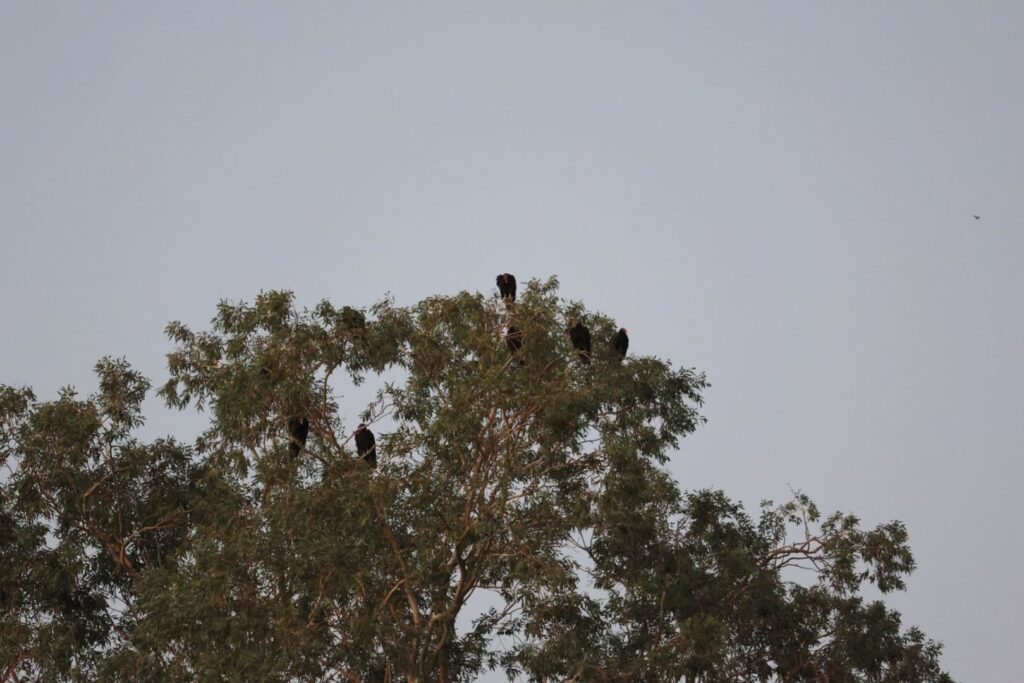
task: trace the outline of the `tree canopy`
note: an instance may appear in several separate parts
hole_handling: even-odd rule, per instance
[[[120,358],[97,363],[98,390],[87,398],[65,388],[54,401],[42,401],[29,388],[0,387],[0,448],[8,471],[0,485],[0,675],[3,681],[474,681],[490,669],[531,681],[951,681],[939,664],[940,646],[861,589],[900,590],[914,565],[904,525],[896,521],[867,530],[850,514],[823,515],[803,493],[782,504],[763,503],[756,516],[716,490],[684,491],[665,469],[684,437],[700,426],[705,374],[649,356],[623,355],[612,344],[619,327],[611,318],[559,297],[555,279],[527,283],[514,303],[475,293],[431,297],[407,308],[386,299],[364,311],[322,302],[302,310],[289,292],[266,292],[251,304],[220,302],[208,332],[170,323],[169,378],[157,391],[170,408],[204,411],[210,422],[193,444],[167,437],[145,442],[138,437],[150,382]],[[366,381],[380,390],[360,415],[343,414],[336,396],[347,385]],[[353,434],[359,422],[376,432],[376,465],[357,455]],[[580,320],[588,326],[593,349],[583,364],[566,330]],[[308,419],[308,435],[296,442],[296,420]],[[505,342],[509,326],[519,344]]]

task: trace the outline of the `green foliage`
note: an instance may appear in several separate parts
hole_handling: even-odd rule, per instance
[[[96,367],[99,391],[85,400],[67,388],[53,401],[39,401],[28,389],[0,388],[0,452],[10,473],[0,488],[0,670],[5,680],[472,681],[491,667],[536,681],[949,681],[938,665],[940,646],[900,624],[899,614],[858,595],[865,582],[885,592],[902,589],[914,566],[905,529],[898,521],[865,531],[851,514],[823,518],[806,495],[780,506],[765,503],[757,520],[719,491],[682,492],[663,467],[684,437],[699,427],[705,376],[650,357],[619,358],[609,343],[618,327],[612,319],[558,298],[556,280],[530,282],[512,307],[474,293],[431,298],[406,309],[384,300],[366,312],[325,302],[300,311],[289,292],[262,293],[252,305],[221,302],[207,333],[170,323],[169,378],[158,392],[172,408],[210,411],[209,426],[193,446],[166,438],[143,444],[136,437],[149,384],[123,360],[103,359]],[[377,398],[359,415],[343,415],[334,399],[338,386],[378,378]],[[377,431],[378,465],[373,469],[357,457],[351,435],[361,420]],[[593,364],[581,364],[565,333],[571,319],[587,323],[594,339]],[[311,432],[298,458],[289,458],[288,419],[307,416]],[[509,323],[522,331],[523,347],[511,355],[503,336]]]

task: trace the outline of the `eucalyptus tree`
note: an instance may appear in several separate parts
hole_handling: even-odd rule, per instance
[[[9,471],[0,489],[0,670],[4,680],[217,681],[472,681],[490,670],[534,681],[948,681],[939,664],[940,647],[883,604],[860,595],[867,583],[884,593],[901,588],[914,566],[905,529],[898,521],[865,530],[852,515],[823,516],[802,493],[783,505],[764,504],[755,517],[720,491],[683,491],[665,466],[700,423],[705,375],[649,356],[622,355],[613,319],[560,298],[555,279],[529,282],[516,301],[464,292],[401,308],[386,300],[364,311],[325,302],[300,310],[288,292],[262,293],[253,304],[221,302],[207,332],[170,323],[169,377],[157,392],[174,409],[202,411],[209,423],[195,442],[138,439],[149,382],[122,360],[104,359],[97,365],[98,391],[84,398],[68,387],[53,401],[41,401],[28,389],[0,389],[0,450]],[[357,414],[345,414],[336,398],[349,384],[375,385],[377,395]],[[376,465],[357,456],[353,433],[362,422],[376,433]],[[585,323],[593,346],[582,364],[567,330]]]

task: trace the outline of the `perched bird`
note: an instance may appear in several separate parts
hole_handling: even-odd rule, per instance
[[[365,327],[366,322],[364,314],[360,311],[350,307],[346,306],[342,308],[341,317],[342,322],[346,328],[353,329],[359,329]]]
[[[288,430],[291,440],[289,447],[290,458],[294,459],[304,447],[309,433],[309,420],[303,416],[295,416],[288,419]]]
[[[372,432],[367,428],[365,424],[360,424],[357,428],[354,434],[358,456],[366,462],[372,467],[376,467],[376,459],[375,438]]]
[[[975,220],[979,220],[980,218],[980,216],[978,215],[973,215],[973,217]]]
[[[629,344],[629,340],[626,328],[620,328],[613,338],[612,343],[616,351],[625,359]]]
[[[505,273],[497,276],[496,280],[500,295],[506,304],[515,302],[516,296],[516,278],[511,274]]]
[[[523,346],[523,332],[515,326],[510,325],[507,329],[505,337],[506,344],[509,350],[512,354],[516,354]]]
[[[575,322],[569,329],[569,337],[574,347],[578,350],[581,361],[586,365],[590,365],[591,347],[591,337],[589,329],[579,322]]]

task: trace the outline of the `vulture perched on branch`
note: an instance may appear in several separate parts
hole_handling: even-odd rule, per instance
[[[497,276],[496,280],[500,295],[504,302],[508,304],[515,302],[516,296],[516,278],[511,274],[505,273]]]
[[[357,428],[354,434],[358,456],[366,462],[372,467],[376,467],[376,459],[375,438],[372,432],[367,428],[365,424],[360,424]]]
[[[349,329],[360,329],[365,327],[366,323],[365,315],[360,311],[345,305],[342,310],[341,315],[341,319],[344,326]]]
[[[289,445],[289,450],[290,458],[294,459],[304,447],[309,433],[309,420],[305,417],[295,416],[288,419],[288,431],[291,438]]]
[[[575,322],[569,329],[569,337],[574,347],[578,350],[580,359],[585,365],[589,365],[591,361],[591,337],[589,329],[581,323]]]
[[[523,346],[523,332],[517,327],[510,325],[507,329],[505,337],[506,344],[509,350],[512,354],[516,354]]]
[[[626,328],[620,328],[614,337],[612,342],[615,349],[621,356],[623,358],[625,358],[629,344],[629,340]]]

